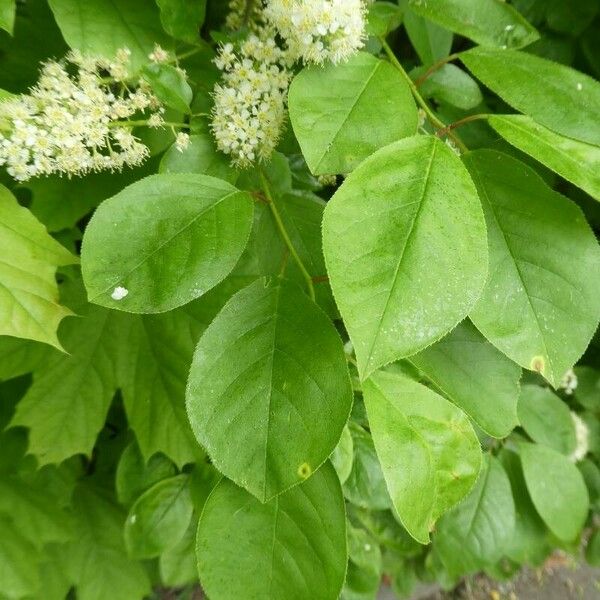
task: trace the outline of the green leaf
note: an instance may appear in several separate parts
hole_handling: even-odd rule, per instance
[[[74,512],[77,519],[77,538],[71,545],[69,570],[76,584],[77,600],[141,600],[147,597],[151,590],[147,573],[142,564],[127,555],[123,539],[123,527],[125,523],[125,514],[109,499],[90,488],[80,485],[76,490],[74,497]]]
[[[481,466],[481,451],[477,437],[467,417],[456,407],[426,387],[403,376],[379,371],[364,383],[363,392],[373,439],[393,503],[403,525],[416,540],[424,544],[429,543],[429,534],[439,517],[461,500],[474,485]]]
[[[205,505],[198,528],[197,547],[198,566],[203,587],[209,597],[225,600],[287,600],[293,598],[309,598],[313,600],[331,600],[338,597],[344,580],[347,559],[345,513],[340,485],[334,470],[329,464],[325,464],[312,478],[264,504],[228,480],[223,480],[215,489]]]
[[[194,355],[187,391],[187,411],[194,433],[220,471],[264,502],[308,477],[329,457],[339,440],[352,404],[352,391],[341,340],[334,327],[324,313],[306,297],[296,285],[279,279],[260,279],[235,295],[226,305],[201,338]],[[244,445],[231,444],[232,438],[244,439]]]
[[[501,438],[506,437],[518,423],[517,416],[517,407],[521,369],[507,358],[485,339],[469,321],[464,321],[444,338],[416,355],[411,356],[409,360],[417,367],[458,406],[470,416],[485,432],[494,437]]]
[[[289,93],[290,120],[308,166],[313,174],[349,173],[364,159],[378,149],[399,139],[415,134],[417,129],[417,109],[408,86],[396,69],[386,62],[361,52],[344,63],[322,67],[310,67],[303,70],[293,81]]]
[[[156,0],[160,10],[160,17],[163,27],[172,37],[193,44],[200,42],[200,29],[204,21],[206,9],[206,0]]]
[[[552,550],[549,539],[549,532],[533,505],[527,489],[519,456],[516,452],[508,450],[504,447],[499,454],[499,458],[510,480],[515,509],[515,526],[513,534],[505,548],[505,553],[508,558],[520,564],[541,565]]]
[[[0,0],[0,28],[6,31],[12,35],[14,26],[16,7],[16,0]]]
[[[600,370],[586,366],[577,366],[574,370],[578,383],[574,393],[577,402],[590,411],[600,412]],[[0,363],[3,361],[0,358]]]
[[[185,388],[194,350],[201,333],[210,320],[210,316],[204,314],[206,310],[200,300],[180,309],[159,315],[146,315],[127,319],[126,345],[122,354],[119,380],[129,424],[134,431],[144,458],[148,460],[157,452],[162,452],[179,466],[194,461],[201,452],[191,430],[185,410]]]
[[[185,304],[207,292],[224,278],[234,267],[243,252],[251,230],[253,206],[250,196],[227,183],[209,176],[184,174],[149,176],[131,185],[99,207],[85,231],[82,249],[82,271],[90,301],[105,306],[136,313],[164,312]],[[119,287],[127,290],[127,297],[112,299]]]
[[[509,479],[500,462],[488,454],[476,485],[463,502],[440,519],[434,539],[434,547],[451,576],[460,576],[478,571],[488,565],[492,565],[501,559],[512,537],[515,525],[515,508]]]
[[[354,447],[352,435],[348,426],[345,426],[340,439],[338,443],[330,457],[331,462],[335,469],[341,484],[345,483],[349,477],[352,470],[353,464]]]
[[[39,550],[46,544],[54,542],[68,542],[72,535],[72,526],[70,515],[60,507],[56,505],[56,500],[51,491],[35,484],[28,485],[16,477],[3,477],[0,481],[0,515],[10,518],[21,534]]]
[[[439,103],[446,103],[464,110],[469,110],[479,106],[484,99],[478,84],[471,76],[455,65],[451,64],[445,64],[427,77],[418,88],[425,97],[431,97]],[[426,73],[426,67],[422,67],[410,73],[415,80]]]
[[[582,354],[596,329],[600,315],[600,280],[588,276],[600,268],[600,248],[580,209],[566,198],[550,189],[534,171],[516,159],[493,150],[479,150],[465,155],[464,160],[478,189],[486,217],[489,238],[490,272],[482,297],[470,314],[471,319],[484,336],[511,359],[526,368],[540,372],[552,385],[556,385],[562,376]]]
[[[189,475],[183,474],[159,482],[148,489],[140,496],[130,509],[124,529],[125,543],[130,555],[137,558],[153,558],[174,547],[183,537],[191,521],[193,509],[189,487]]]
[[[204,174],[224,180],[232,184],[236,182],[238,174],[230,165],[229,161],[224,154],[219,153],[216,149],[213,139],[209,134],[190,135],[190,142],[187,148],[181,152],[174,144],[166,151],[161,161],[159,169],[159,173],[191,173]]]
[[[546,446],[534,444],[520,444],[520,453],[525,481],[534,506],[545,523],[558,538],[566,542],[572,542],[580,532],[586,520],[589,507],[589,497],[583,477],[575,465],[565,456]]]
[[[122,323],[105,310],[92,307],[83,317],[68,319],[61,328],[61,338],[69,354],[55,354],[35,373],[34,382],[18,405],[10,426],[21,426],[29,428],[29,453],[34,454],[40,465],[60,462],[77,453],[90,455],[98,433],[104,424],[109,406],[117,386],[116,369],[116,357],[121,340]]]
[[[367,34],[376,37],[385,37],[394,30],[401,24],[403,16],[403,9],[399,6],[391,2],[381,1],[376,1],[371,4],[368,9],[367,22]]]
[[[193,92],[185,76],[182,72],[172,65],[151,63],[152,64],[145,65],[142,71],[143,77],[150,85],[153,92],[161,102],[179,112],[186,114],[190,113],[190,106],[193,96]]]
[[[162,553],[159,559],[159,568],[162,584],[167,587],[183,587],[195,583],[198,579],[198,575],[195,552],[195,545],[197,526],[197,519],[192,519],[189,526],[181,540],[174,546],[168,550]]]
[[[2,257],[0,264],[0,334],[40,341],[62,349],[56,333],[59,324],[64,317],[70,315],[71,311],[59,304],[58,291],[55,279],[56,268],[78,262],[76,258],[48,234],[42,224],[36,220],[29,210],[20,206],[14,196],[4,187],[0,185],[0,253]]]
[[[527,53],[514,50],[499,50],[491,48],[475,48],[461,54],[461,60],[475,76],[510,105],[529,116],[542,125],[559,134],[600,146],[600,84],[589,76],[568,67]]]
[[[410,41],[413,46],[423,65],[429,65],[449,55],[452,46],[453,36],[452,32],[419,15],[407,8],[404,17],[404,25]]]
[[[349,176],[326,207],[323,225],[323,246],[332,289],[356,352],[360,375],[364,379],[381,366],[424,349],[456,326],[466,315],[478,299],[487,274],[486,239],[485,225],[476,189],[458,157],[442,142],[432,136],[416,136],[391,145],[374,154]]]
[[[533,441],[548,446],[561,453],[568,456],[574,451],[577,444],[575,433],[575,427],[568,406],[548,388],[544,388],[534,385],[524,385],[519,398],[518,413],[520,424]]]
[[[592,511],[599,512],[600,510],[600,468],[590,459],[587,458],[577,463],[578,468],[582,474],[587,487],[590,500],[590,507]]]
[[[414,12],[433,21],[446,28],[485,46],[508,47],[523,47],[538,39],[539,35],[533,26],[528,23],[517,10],[508,4],[495,0],[436,0],[435,2],[418,0],[408,0],[408,4]]]
[[[353,443],[353,454],[352,467],[349,475],[343,486],[344,495],[349,502],[360,507],[373,510],[383,510],[391,507],[391,500],[388,492],[380,463],[370,434],[354,422],[350,422],[349,427]]]
[[[39,559],[36,549],[22,534],[14,523],[8,518],[0,516],[0,580],[2,584],[2,594],[10,598],[21,598],[35,593],[40,584],[38,569],[33,566]]]
[[[148,56],[156,43],[166,48],[170,46],[170,41],[164,32],[160,21],[158,9],[154,2],[149,3],[145,0],[87,0],[83,3],[79,0],[48,0],[57,23],[66,41],[72,48],[80,50],[83,54],[113,58],[117,50],[126,47],[131,51],[130,62],[134,71],[149,62]]]
[[[381,550],[375,539],[363,529],[356,528],[349,524],[347,530],[349,557],[348,568],[344,587],[341,598],[343,600],[371,600],[375,599],[381,583],[382,565]]]
[[[587,562],[591,565],[596,567],[600,566],[600,530],[596,530],[593,534],[588,541],[585,552],[585,557]]]
[[[521,115],[492,115],[487,119],[491,126],[511,144],[520,150],[528,154],[572,183],[581,188],[596,199],[600,201],[600,147],[559,135],[537,123],[529,117]]]
[[[146,463],[137,444],[133,441],[123,452],[117,466],[115,485],[117,496],[120,503],[129,507],[139,496],[156,483],[175,475],[176,471],[174,464],[164,456],[157,454],[151,457]]]
[[[6,336],[0,336],[0,381],[8,380],[20,376],[37,369],[45,363],[55,350],[48,345],[23,339]]]

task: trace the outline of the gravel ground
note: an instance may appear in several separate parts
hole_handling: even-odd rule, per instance
[[[515,579],[509,582],[495,582],[481,575],[470,579],[453,592],[445,593],[430,586],[418,590],[410,600],[600,600],[600,569],[573,563],[569,559],[559,556],[553,556],[546,564],[544,568],[536,571],[528,569],[523,570]],[[377,600],[392,600],[396,597],[389,589],[383,588]]]

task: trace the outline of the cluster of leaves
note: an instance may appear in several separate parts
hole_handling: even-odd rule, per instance
[[[595,336],[600,316],[600,251],[594,231],[600,223],[600,84],[584,72],[600,75],[600,2],[591,0],[414,0],[370,3],[366,48],[344,64],[303,68],[289,88],[289,129],[270,162],[240,173],[214,147],[206,117],[211,108],[216,44],[245,34],[222,32],[228,5],[218,0],[0,0],[0,85],[8,94],[22,92],[35,82],[39,62],[74,49],[108,57],[124,46],[158,95],[190,129],[190,146],[181,153],[169,129],[139,132],[153,153],[145,166],[118,174],[96,174],[77,179],[50,177],[18,184],[1,174],[0,207],[0,598],[62,600],[73,587],[81,600],[136,600],[163,586],[191,591],[199,581],[211,599],[374,599],[384,574],[402,597],[419,581],[438,581],[451,588],[461,577],[481,570],[503,579],[524,564],[540,564],[557,547],[576,553],[585,537],[589,561],[600,562],[600,342]],[[155,43],[181,56],[187,79],[176,68],[147,65]],[[560,388],[563,376],[576,362],[577,388]],[[343,175],[333,187],[322,176]]]

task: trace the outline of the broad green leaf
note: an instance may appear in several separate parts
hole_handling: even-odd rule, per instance
[[[12,35],[14,26],[16,6],[16,0],[0,0],[0,28],[6,31]]]
[[[540,372],[552,385],[556,385],[563,375],[583,353],[596,329],[600,315],[600,280],[589,276],[600,268],[600,248],[580,209],[568,199],[550,189],[534,171],[516,159],[493,150],[480,150],[465,155],[464,159],[478,189],[486,217],[489,240],[490,272],[483,294],[470,314],[471,319],[484,336],[511,359],[526,368]]]
[[[339,440],[352,404],[352,391],[341,340],[333,325],[322,311],[308,299],[296,285],[283,280],[262,278],[240,291],[229,301],[200,339],[193,359],[187,391],[187,411],[194,433],[220,471],[264,502],[307,478],[328,458]],[[232,438],[243,439],[244,445],[231,444]]]
[[[577,366],[574,370],[578,382],[574,393],[577,402],[590,411],[600,412],[600,370],[586,366]]]
[[[0,336],[0,381],[9,380],[35,370],[44,364],[56,351],[47,345],[39,342],[6,336]]]
[[[567,34],[571,36],[579,36],[590,24],[594,19],[600,10],[600,5],[597,1],[583,0],[570,0],[566,2],[559,0],[549,0],[546,16],[547,24],[552,30]]]
[[[193,92],[187,81],[186,77],[182,72],[172,65],[151,63],[145,66],[142,71],[144,79],[148,82],[157,98],[167,106],[181,113],[188,114],[190,111],[190,106],[193,96]]]
[[[480,476],[474,488],[464,501],[440,519],[434,539],[434,547],[448,571],[455,577],[479,571],[485,566],[494,564],[503,556],[512,537],[515,525],[515,508],[509,479],[500,462],[488,454]]]
[[[10,518],[21,534],[40,551],[45,544],[53,542],[68,542],[73,533],[70,515],[60,507],[56,505],[56,499],[50,490],[34,484],[28,485],[18,478],[14,477],[3,477],[0,481],[0,513],[2,517]]]
[[[353,465],[354,447],[352,435],[348,426],[345,426],[340,439],[338,443],[330,457],[331,462],[337,472],[341,484],[345,483],[349,477],[352,470]]]
[[[521,115],[491,115],[488,120],[491,126],[510,143],[520,150],[528,154],[572,183],[583,189],[596,199],[600,201],[600,147],[559,135],[537,123],[529,117]]]
[[[253,205],[250,197],[224,181],[203,175],[180,174],[147,176],[101,204],[86,228],[82,250],[82,271],[90,301],[108,307],[136,313],[164,312],[185,304],[207,292],[224,278],[233,268],[242,254],[251,230]],[[123,297],[116,293],[126,289],[127,295]]]
[[[344,63],[337,65],[310,67],[303,70],[293,81],[289,93],[289,109],[292,126],[310,170],[314,175],[344,173],[352,171],[361,161],[378,149],[399,139],[415,134],[417,129],[417,109],[408,86],[400,74],[387,62],[380,60],[362,51]]]
[[[477,437],[466,415],[452,404],[428,388],[401,375],[379,371],[364,383],[363,391],[373,439],[394,506],[404,527],[420,543],[426,544],[437,520],[464,497],[474,485],[481,466],[481,451]]]
[[[577,463],[578,468],[582,474],[587,487],[590,500],[591,511],[600,512],[600,468],[590,459],[587,458]]]
[[[16,599],[35,594],[40,584],[39,575],[35,565],[39,558],[36,548],[25,538],[9,517],[0,516],[0,580],[2,584],[1,593],[9,598]]]
[[[507,47],[523,47],[538,39],[539,35],[533,26],[524,19],[519,12],[507,3],[496,0],[408,0],[409,7],[418,14],[431,20],[448,29],[466,37],[484,46]]]
[[[430,97],[439,102],[446,103],[464,110],[469,110],[478,106],[484,99],[478,84],[471,76],[455,65],[451,64],[445,64],[426,78],[419,87],[420,92],[426,97]],[[410,73],[415,80],[426,73],[426,67],[422,67]]]
[[[143,456],[147,461],[157,452],[162,452],[179,466],[194,461],[201,452],[190,428],[185,409],[185,388],[195,346],[204,328],[210,322],[211,310],[206,315],[204,306],[201,300],[177,310],[158,315],[145,315],[127,319],[126,343],[121,356],[121,368],[119,379],[129,424],[134,431]]]
[[[198,567],[203,588],[209,597],[225,600],[298,600],[302,599],[327,600],[338,598],[344,580],[347,558],[345,512],[339,481],[331,465],[326,464],[308,480],[264,504],[242,489],[225,479],[216,487],[206,504],[199,523],[197,542]]]
[[[582,529],[587,517],[589,506],[589,497],[583,477],[575,465],[565,456],[546,446],[534,444],[520,444],[520,453],[525,481],[534,506],[545,523],[558,538],[566,542],[572,542]]]
[[[292,242],[308,272],[313,277],[317,303],[332,319],[339,318],[333,297],[329,286],[322,245],[322,224],[325,202],[315,194],[295,190],[273,198]],[[302,274],[293,260],[288,258],[285,273],[286,277],[295,281],[301,285],[305,285]],[[270,246],[268,251],[273,252],[274,248]]]
[[[198,579],[198,575],[195,552],[195,545],[197,526],[197,519],[192,519],[189,526],[184,535],[178,543],[167,551],[163,552],[159,558],[159,568],[161,580],[164,586],[169,587],[183,587],[195,583]]]
[[[517,407],[521,369],[486,340],[469,321],[465,320],[443,339],[408,359],[412,363],[417,367],[442,391],[458,406],[472,418],[485,432],[494,437],[501,438],[506,437],[518,423],[517,416]]]
[[[340,600],[374,600],[380,587],[382,571],[382,561],[381,550],[375,539],[363,529],[357,528],[348,523],[347,529],[349,560],[345,583]]]
[[[76,584],[77,600],[141,600],[147,597],[151,590],[148,576],[141,562],[131,559],[127,554],[123,538],[123,527],[125,523],[125,514],[109,499],[90,488],[80,485],[74,494],[74,511],[77,521],[77,538],[71,545],[70,552],[69,571]]]
[[[391,2],[381,1],[375,1],[368,7],[367,24],[367,34],[376,37],[385,37],[394,30],[401,24],[403,16],[403,9],[397,4]]]
[[[156,483],[142,494],[131,507],[126,522],[124,532],[126,546],[130,555],[137,558],[152,558],[158,556],[163,552],[173,548],[183,537],[191,521],[193,508],[189,487],[189,475],[183,474]]]
[[[513,534],[505,547],[505,553],[508,558],[520,564],[541,565],[551,551],[550,536],[547,528],[537,512],[528,493],[519,456],[516,452],[503,448],[498,456],[509,478],[515,507],[515,525]]]
[[[61,338],[69,354],[55,354],[34,375],[33,384],[18,405],[10,426],[21,426],[29,428],[29,453],[34,454],[40,464],[57,463],[77,453],[90,455],[98,433],[104,424],[110,403],[117,387],[116,368],[116,358],[121,342],[122,324],[107,311],[99,308],[91,308],[84,316],[68,319],[61,328]]]
[[[575,428],[571,416],[571,412],[566,404],[548,388],[544,388],[534,385],[525,385],[521,390],[518,406],[518,415],[520,424],[534,442],[548,446],[561,453],[568,456],[575,450],[576,444]]]
[[[477,47],[461,54],[461,60],[475,76],[510,105],[529,116],[542,125],[559,134],[600,146],[600,84],[589,76],[563,65],[520,51]]]
[[[357,506],[372,510],[383,510],[391,507],[391,500],[388,492],[380,463],[370,434],[354,422],[350,422],[349,427],[353,443],[353,457],[351,471],[343,486],[344,495],[348,501]]]
[[[158,482],[174,476],[176,472],[174,464],[165,457],[159,454],[154,455],[146,463],[136,442],[132,442],[123,452],[117,466],[115,484],[116,492],[120,503],[129,507],[141,494]]]
[[[360,374],[363,379],[381,366],[424,349],[456,326],[465,316],[479,298],[487,273],[486,238],[485,224],[475,187],[459,159],[447,145],[432,136],[415,136],[382,149],[363,162],[346,180],[326,207],[323,226],[323,245],[330,281],[337,304],[355,348]]]
[[[452,46],[453,36],[452,32],[417,14],[407,7],[404,17],[404,26],[408,35],[409,39],[421,61],[425,65],[429,65],[449,55]]]
[[[231,166],[225,155],[217,151],[213,140],[209,134],[190,135],[190,142],[187,148],[181,152],[174,144],[167,150],[161,161],[159,169],[160,173],[196,173],[209,175],[227,181],[233,185],[237,179],[239,175]]]
[[[585,557],[588,563],[593,566],[598,567],[600,566],[600,530],[596,530],[593,534],[588,541],[585,552]]]
[[[148,56],[156,43],[166,48],[170,45],[169,37],[165,35],[161,25],[158,8],[155,3],[144,0],[87,0],[83,3],[79,0],[48,0],[57,23],[68,45],[86,54],[114,58],[117,50],[126,47],[131,51],[131,65],[136,70],[149,61]]]
[[[190,475],[190,491],[195,511],[199,514],[201,513],[205,503],[212,491],[223,477],[221,473],[213,466],[208,457],[203,460],[195,463]]]
[[[165,31],[175,38],[193,44],[200,42],[200,29],[204,21],[206,9],[206,0],[156,0],[160,10],[160,18]]]
[[[42,224],[25,208],[20,206],[14,196],[4,187],[0,185],[0,255],[3,259],[0,263],[0,334],[40,341],[62,349],[56,332],[63,317],[70,315],[71,311],[59,304],[58,291],[55,278],[56,268],[78,262],[76,258],[48,234]]]

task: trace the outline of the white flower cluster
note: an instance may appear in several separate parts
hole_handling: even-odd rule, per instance
[[[263,36],[251,34],[236,52],[231,43],[223,46],[215,62],[223,72],[222,83],[215,85],[214,98],[215,102],[211,127],[219,149],[232,157],[232,164],[245,169],[255,161],[268,159],[277,145],[286,116],[286,98],[291,76],[284,51],[277,47],[273,35],[262,29]]]
[[[570,456],[570,459],[574,462],[579,462],[585,457],[589,450],[589,429],[586,423],[575,413],[571,411],[571,417],[573,421],[576,437],[576,447]]]
[[[576,374],[573,369],[569,369],[563,376],[559,384],[559,388],[564,390],[565,394],[572,395],[576,389],[578,385],[578,378]]]
[[[125,166],[139,165],[148,154],[148,148],[133,135],[126,121],[135,114],[151,110],[159,114],[162,109],[158,101],[142,82],[139,86],[124,85],[128,75],[129,52],[125,49],[118,52],[114,61],[83,56],[74,51],[62,62],[48,62],[44,64],[37,84],[24,94],[0,103],[0,165],[5,165],[9,174],[18,181],[24,181],[36,176],[53,174],[80,175],[93,171],[121,169]]]
[[[365,44],[366,8],[364,0],[267,0],[264,13],[266,20],[273,25],[284,40],[291,58],[309,63],[321,64],[328,61],[335,63],[345,60],[358,51]]]

